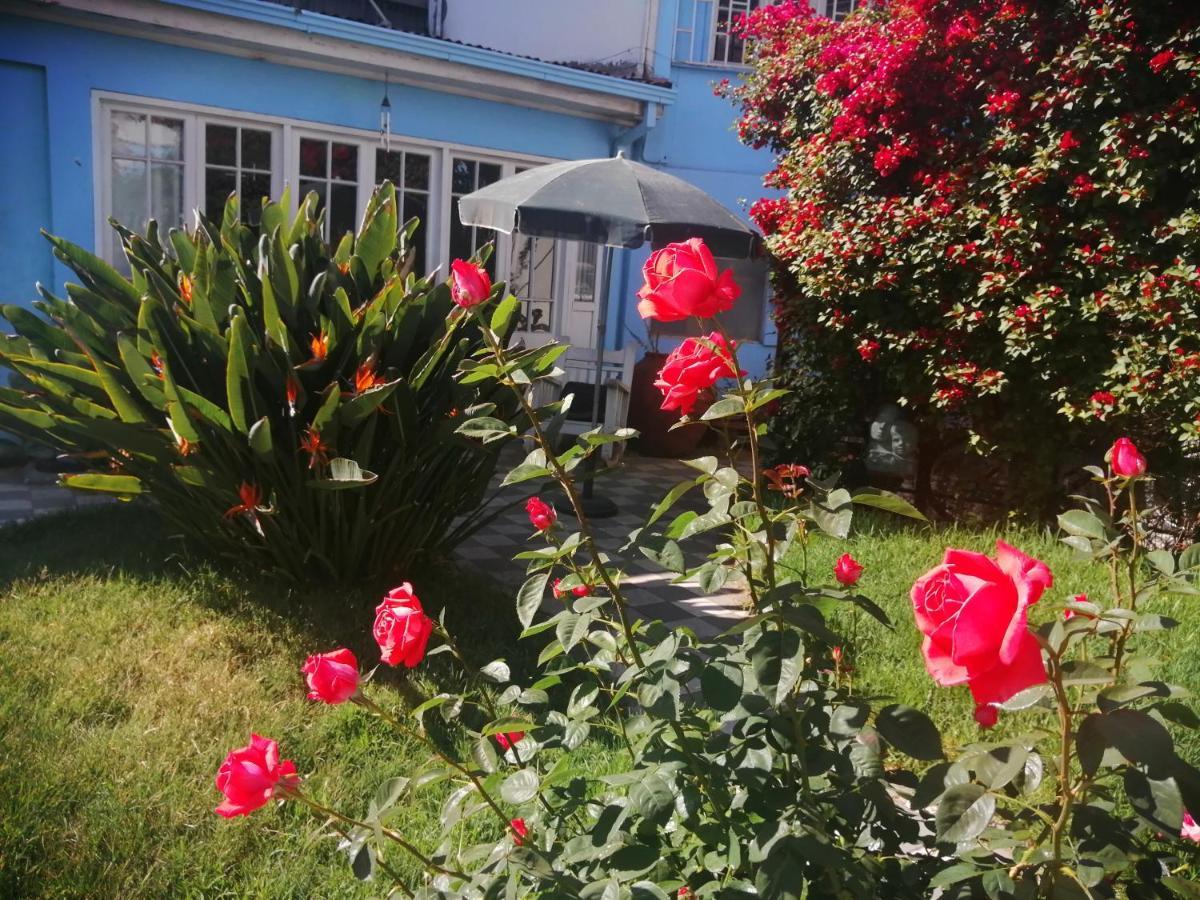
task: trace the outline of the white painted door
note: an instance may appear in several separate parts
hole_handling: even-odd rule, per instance
[[[563,301],[560,329],[560,337],[573,347],[594,349],[596,341],[596,320],[597,300],[602,279],[603,249],[597,244],[563,241],[564,277],[560,295]]]

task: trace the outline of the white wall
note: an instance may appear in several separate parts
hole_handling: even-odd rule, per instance
[[[639,63],[643,60],[648,0],[439,0],[445,11],[441,37],[551,61],[600,63],[627,62]]]

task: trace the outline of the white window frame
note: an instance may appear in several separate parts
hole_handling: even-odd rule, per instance
[[[749,12],[758,6],[769,5],[772,0],[726,0],[712,0],[711,7],[710,35],[707,61],[714,66],[730,68],[745,68],[746,64],[744,60],[744,43],[743,47],[743,59],[731,60],[728,57],[729,48],[728,41],[731,35],[730,31],[725,32],[726,38],[726,59],[718,59],[716,55],[716,47],[718,35],[718,15],[723,2],[729,5],[730,11],[729,25],[732,25],[734,16]]]
[[[380,140],[378,132],[268,115],[252,114],[214,107],[106,91],[93,91],[94,230],[96,253],[110,260],[115,236],[107,222],[111,199],[110,133],[107,112],[110,108],[182,119],[185,123],[184,152],[184,208],[188,213],[202,204],[204,176],[203,122],[237,125],[273,130],[271,196],[278,197],[285,186],[290,186],[290,212],[294,212],[299,202],[299,146],[301,137],[355,144],[359,147],[359,175],[355,221],[359,223],[376,181],[376,151]],[[501,166],[501,179],[522,169],[562,160],[554,157],[518,153],[463,144],[392,135],[389,148],[420,153],[430,157],[428,220],[421,225],[426,234],[426,260],[430,272],[448,273],[452,192],[452,158],[456,156]],[[496,279],[508,279],[512,240],[509,235],[496,232]],[[569,303],[567,265],[556,262],[556,296]],[[527,337],[536,342],[550,337],[538,332]],[[558,334],[563,319],[558,315],[553,336]],[[556,253],[562,253],[566,243],[560,241]]]
[[[112,152],[110,115],[113,111],[181,120],[183,124],[182,158],[183,206],[186,217],[203,204],[206,168],[204,131],[207,124],[239,126],[272,132],[271,194],[276,197],[283,187],[284,141],[283,129],[276,123],[240,116],[231,111],[181,104],[160,99],[96,92],[93,98],[93,156],[95,245],[97,255],[108,261],[113,260],[117,237],[107,221],[112,211]],[[146,223],[121,223],[133,228],[141,228]],[[159,223],[164,227],[177,227],[177,223]]]

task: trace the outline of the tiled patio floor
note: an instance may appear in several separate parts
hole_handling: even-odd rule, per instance
[[[706,595],[694,583],[672,584],[673,575],[635,551],[619,552],[631,532],[642,525],[650,510],[676,483],[696,476],[696,471],[675,460],[655,459],[627,453],[619,467],[596,480],[596,490],[616,502],[619,512],[613,517],[592,521],[602,549],[616,559],[627,575],[624,583],[630,604],[641,616],[690,627],[706,638],[726,628],[742,614],[743,600],[741,591],[731,586],[714,595]],[[524,500],[532,493],[533,482],[506,488],[495,502],[515,502],[510,509],[455,550],[455,557],[499,580],[506,587],[515,592],[525,578],[524,563],[511,559],[518,551],[538,547],[524,509]],[[0,470],[0,525],[17,524],[40,515],[114,502],[110,498],[57,487],[57,477],[28,468]],[[688,563],[698,563],[713,543],[700,536],[682,544]],[[703,509],[703,500],[698,490],[684,498],[664,521],[686,508]],[[494,487],[521,457],[507,454],[497,469]],[[560,507],[564,527],[570,529],[575,521]]]
[[[705,595],[696,584],[672,584],[673,575],[633,550],[623,554],[619,551],[631,532],[643,524],[651,509],[676,483],[696,476],[696,471],[675,460],[654,459],[627,453],[618,469],[597,479],[596,492],[612,499],[619,509],[615,516],[592,521],[601,549],[613,556],[627,576],[624,583],[631,606],[644,618],[659,619],[673,625],[687,625],[702,637],[709,637],[728,627],[742,615],[742,591],[729,587],[714,595]],[[542,546],[540,539],[531,539],[534,534],[522,505],[536,483],[531,482],[507,488],[500,497],[522,501],[459,547],[455,556],[497,578],[514,591],[525,580],[525,562],[511,559],[516,552]],[[712,544],[698,537],[681,544],[689,563],[698,563]],[[687,508],[702,509],[705,503],[697,490],[686,496],[662,522]],[[563,528],[574,529],[574,520],[559,507]],[[498,469],[496,486],[511,466],[507,456]]]

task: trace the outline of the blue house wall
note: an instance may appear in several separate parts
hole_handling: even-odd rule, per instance
[[[101,91],[298,120],[322,126],[376,130],[381,89],[379,80],[292,66],[5,13],[0,15],[0,87],[7,102],[10,126],[0,133],[0,301],[26,304],[34,298],[37,280],[61,288],[69,272],[52,258],[37,230],[41,226],[87,248],[95,248],[94,92]],[[655,58],[657,74],[670,78],[675,94],[637,145],[643,159],[704,189],[737,213],[762,193],[761,179],[770,162],[768,154],[742,147],[733,131],[734,108],[712,94],[713,82],[731,74],[729,69],[677,61],[674,45],[678,20],[674,1],[661,3]],[[390,87],[394,134],[488,150],[566,159],[609,156],[624,127],[597,119],[394,83]],[[620,254],[610,297],[609,345],[617,348],[645,331],[634,302],[646,250]],[[744,343],[743,363],[753,371],[762,371],[773,350],[774,337],[764,312],[763,341]],[[563,79],[576,79],[580,74],[564,70]],[[278,14],[269,4],[258,4],[268,14]]]

